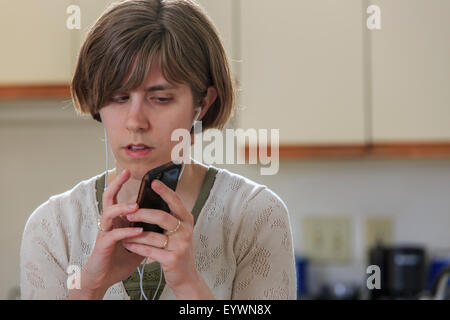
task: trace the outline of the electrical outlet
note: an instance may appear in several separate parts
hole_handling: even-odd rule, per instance
[[[349,217],[342,216],[326,217],[317,217],[310,216],[303,218],[303,230],[305,249],[306,255],[311,259],[317,262],[348,262],[350,258],[350,221]]]
[[[387,217],[371,217],[366,219],[366,228],[365,226],[366,234],[366,248],[367,250],[373,247],[377,242],[386,245],[392,244],[393,234],[393,223],[391,218]]]

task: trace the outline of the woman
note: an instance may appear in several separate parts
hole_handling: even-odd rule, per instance
[[[80,51],[71,89],[77,112],[90,115],[102,124],[116,161],[115,169],[82,181],[67,192],[53,196],[34,211],[26,224],[21,249],[21,292],[24,299],[138,299],[142,298],[177,299],[296,299],[296,282],[292,239],[287,208],[280,198],[267,187],[225,170],[195,162],[186,165],[175,191],[156,181],[151,186],[169,205],[171,213],[153,209],[137,208],[136,201],[141,179],[146,172],[171,160],[171,152],[177,141],[171,141],[171,132],[180,128],[190,130],[194,119],[201,119],[203,129],[214,128],[222,129],[232,113],[234,91],[227,58],[217,33],[205,13],[193,2],[184,0],[170,1],[143,0],[117,3],[108,8],[90,30]],[[145,222],[159,225],[166,232],[159,234],[132,227],[132,222]],[[142,283],[137,268],[146,263]]]

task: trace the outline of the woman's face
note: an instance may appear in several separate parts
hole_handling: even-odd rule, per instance
[[[171,135],[174,130],[179,128],[190,129],[195,114],[191,89],[188,85],[179,85],[175,87],[167,82],[162,75],[159,66],[156,62],[141,86],[133,91],[129,92],[116,92],[110,102],[101,108],[99,112],[108,137],[108,141],[116,160],[116,166],[119,172],[125,168],[129,169],[134,179],[140,179],[149,170],[170,161],[172,148],[180,141],[171,141]],[[129,144],[144,144],[150,147],[150,150],[135,152],[128,150]]]

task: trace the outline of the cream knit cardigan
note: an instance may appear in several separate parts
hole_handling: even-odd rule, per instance
[[[218,169],[215,181],[208,197],[198,217],[193,233],[193,242],[197,267],[203,277],[217,299],[296,299],[296,276],[293,245],[288,210],[283,201],[267,187],[224,169]],[[33,211],[26,224],[22,240],[20,258],[21,299],[68,299],[68,280],[75,270],[80,269],[87,261],[93,249],[98,231],[97,224],[98,211],[95,188],[96,175],[75,185],[71,190],[51,197]],[[130,299],[122,282],[118,282],[107,290],[104,299]],[[170,288],[166,285],[159,299],[175,299],[175,295]]]

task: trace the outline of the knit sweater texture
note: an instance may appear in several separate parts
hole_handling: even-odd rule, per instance
[[[197,268],[214,295],[215,299],[296,299],[296,276],[293,245],[288,209],[280,197],[267,187],[225,169],[217,168],[218,172],[208,197],[198,216],[193,232],[193,243]],[[52,196],[33,211],[28,220],[23,233],[20,256],[20,282],[22,299],[67,299],[70,276],[85,265],[94,247],[98,231],[97,222],[99,215],[95,186],[97,176],[82,181],[66,192]],[[102,299],[130,299],[121,280],[110,287]],[[175,299],[175,294],[166,285],[159,299]]]

